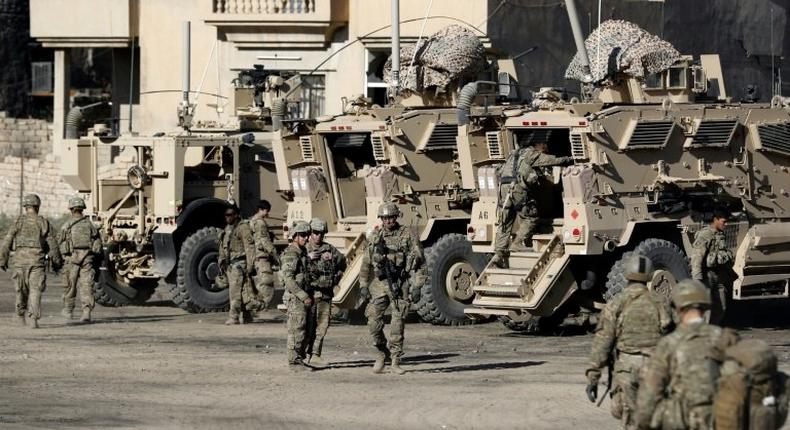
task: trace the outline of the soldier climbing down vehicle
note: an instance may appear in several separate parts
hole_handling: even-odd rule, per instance
[[[538,211],[535,195],[539,187],[542,174],[541,168],[546,167],[566,165],[572,163],[572,157],[559,157],[545,153],[548,146],[546,142],[535,142],[530,146],[513,151],[507,160],[499,169],[500,183],[500,203],[495,244],[495,254],[492,260],[493,264],[500,267],[507,267],[509,251],[525,251],[530,247],[529,242],[537,227]],[[517,215],[520,220],[520,225],[511,246],[510,237],[511,231]]]

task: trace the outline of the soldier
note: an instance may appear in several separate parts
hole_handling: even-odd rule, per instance
[[[254,268],[255,244],[248,222],[240,220],[237,206],[228,206],[224,212],[226,226],[219,236],[219,264],[222,271],[226,276],[229,287],[230,306],[228,318],[225,323],[226,325],[243,324],[250,321],[249,304],[245,299],[254,295],[244,289],[252,289],[247,278],[253,274]]]
[[[306,246],[308,282],[314,292],[313,308],[310,312],[312,316],[311,321],[315,326],[314,341],[308,347],[311,353],[310,364],[322,364],[322,352],[323,340],[330,324],[333,290],[346,268],[346,257],[331,244],[324,242],[324,236],[327,231],[327,223],[319,218],[313,218],[310,223],[311,233],[309,241]]]
[[[305,245],[310,235],[310,227],[306,222],[298,221],[292,229],[293,239],[283,252],[280,259],[281,263],[280,278],[283,282],[288,295],[287,302],[287,343],[289,368],[293,371],[313,370],[303,361],[306,357],[306,340],[311,337],[307,332],[309,328],[307,324],[308,311],[313,306],[312,292],[307,281],[306,252]]]
[[[727,296],[735,276],[732,268],[734,259],[732,251],[727,248],[724,232],[729,215],[725,210],[717,208],[713,211],[709,226],[702,229],[696,233],[691,256],[692,279],[703,281],[711,291],[712,303],[710,315],[710,321],[714,324],[720,324],[724,317],[726,309]]]
[[[699,280],[686,279],[677,284],[672,293],[672,302],[680,323],[676,330],[659,341],[648,363],[642,383],[639,389],[637,401],[637,421],[640,428],[707,430],[712,429],[712,408],[719,372],[719,367],[724,359],[724,351],[738,340],[737,334],[730,330],[707,324],[704,319],[704,312],[711,304],[710,291]]]
[[[625,263],[625,278],[632,282],[606,305],[597,326],[591,354],[591,366],[586,372],[589,382],[586,391],[590,401],[595,402],[597,398],[597,389],[603,367],[613,366],[613,371],[610,375],[611,395],[611,414],[622,422],[623,427],[627,430],[636,429],[636,400],[641,370],[661,337],[668,332],[672,323],[671,311],[665,299],[648,289],[645,283],[650,280],[653,271],[650,259],[641,255],[634,255]]]
[[[63,296],[63,305],[62,314],[67,320],[71,320],[78,288],[82,307],[81,322],[86,323],[91,321],[91,312],[94,307],[93,286],[95,274],[94,257],[101,254],[102,244],[98,229],[92,223],[88,217],[83,215],[83,211],[86,207],[84,200],[78,197],[70,198],[68,205],[73,219],[66,223],[62,228],[59,241],[59,249],[65,260],[65,272],[67,283]]]
[[[254,278],[255,288],[257,291],[257,299],[260,303],[258,311],[268,309],[271,304],[274,294],[274,275],[273,266],[279,264],[277,257],[277,253],[273,241],[274,236],[269,230],[266,220],[271,209],[271,204],[266,200],[261,200],[258,206],[258,210],[255,215],[251,218],[249,223],[254,237],[256,253],[255,256],[255,270],[256,274]]]
[[[8,267],[9,254],[13,246],[15,252],[11,266],[13,270],[11,277],[16,281],[16,320],[21,325],[25,325],[25,314],[26,310],[32,328],[38,328],[38,321],[41,315],[40,308],[41,296],[46,287],[46,260],[48,256],[54,270],[58,270],[62,265],[62,257],[59,251],[54,230],[46,219],[38,214],[41,201],[35,193],[24,196],[22,204],[26,212],[19,216],[9,230],[0,245],[0,267],[5,271]]]
[[[400,375],[406,373],[399,365],[403,351],[404,321],[410,306],[411,295],[409,277],[420,268],[423,258],[421,244],[407,226],[400,225],[397,221],[400,212],[394,203],[384,203],[378,209],[377,215],[382,220],[382,226],[371,233],[368,239],[368,244],[363,256],[360,278],[360,294],[369,300],[366,310],[370,335],[377,354],[373,369],[373,373],[382,373],[385,361],[391,354],[392,360],[391,368],[393,372]],[[391,322],[389,346],[383,331],[384,327],[384,314],[389,307],[391,314]]]
[[[499,267],[507,267],[510,244],[510,234],[517,215],[521,221],[520,226],[516,234],[512,251],[524,251],[537,226],[538,210],[534,200],[534,195],[539,185],[541,174],[539,168],[569,164],[573,161],[571,157],[557,157],[546,153],[548,143],[542,142],[536,142],[531,146],[516,150],[502,167],[500,173],[501,184],[510,186],[500,188],[500,198],[502,202],[495,241],[495,254],[493,258],[493,264]]]

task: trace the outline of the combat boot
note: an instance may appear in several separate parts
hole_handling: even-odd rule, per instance
[[[506,255],[502,253],[496,253],[492,259],[491,262],[492,265],[499,268],[505,269],[509,268],[509,263],[508,259]]]
[[[392,372],[399,375],[402,375],[406,373],[406,371],[400,367],[400,358],[398,357],[393,357],[392,359],[391,368]]]
[[[16,315],[14,319],[18,326],[26,326],[26,322],[25,317],[24,315]]]
[[[61,316],[62,315],[64,319],[68,321],[73,319],[73,310],[65,308],[63,308],[61,312]]]
[[[34,329],[38,329],[39,327],[38,319],[34,318],[31,318],[31,321],[30,328]]]
[[[227,325],[234,325],[239,324],[239,318],[237,317],[229,317],[225,322],[224,324]]]
[[[375,374],[379,374],[383,373],[385,358],[383,355],[381,355],[377,357],[373,366],[373,373]]]
[[[91,309],[89,308],[83,308],[82,313],[80,320],[81,323],[90,323],[91,321]]]
[[[326,366],[326,362],[324,361],[320,355],[315,355],[311,356],[309,361],[309,365],[316,368],[323,368]]]
[[[311,371],[315,370],[302,361],[303,360],[299,360],[293,363],[289,363],[289,370],[295,373],[313,372]]]

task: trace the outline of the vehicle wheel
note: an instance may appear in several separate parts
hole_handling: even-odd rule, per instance
[[[229,307],[229,297],[227,289],[218,288],[214,280],[220,272],[218,261],[218,249],[217,240],[221,230],[214,227],[205,227],[190,235],[182,244],[177,265],[176,283],[171,285],[171,293],[174,301],[179,307],[193,313],[214,312],[226,311]]]
[[[132,305],[142,305],[152,296],[158,284],[158,280],[145,279],[129,282],[119,279],[107,270],[101,270],[99,276],[99,280],[94,283],[94,298],[97,303],[103,306],[112,307],[116,307]]]
[[[421,290],[421,297],[416,307],[419,315],[424,321],[439,325],[460,325],[471,324],[476,322],[464,314],[464,309],[471,304],[474,297],[473,287],[480,272],[484,269],[486,262],[485,255],[472,252],[472,245],[463,234],[447,234],[439,239],[435,244],[426,250],[426,281]]]
[[[687,258],[682,249],[673,243],[666,240],[651,238],[643,241],[632,251],[626,252],[612,267],[607,277],[606,290],[603,297],[607,301],[626,288],[629,282],[624,275],[624,262],[634,254],[641,254],[649,258],[653,264],[654,271],[651,283],[653,289],[668,298],[674,285],[679,281],[690,277],[690,270]]]

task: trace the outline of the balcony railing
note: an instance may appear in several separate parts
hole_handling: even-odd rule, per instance
[[[307,14],[316,12],[316,0],[213,0],[213,13],[218,14]]]

